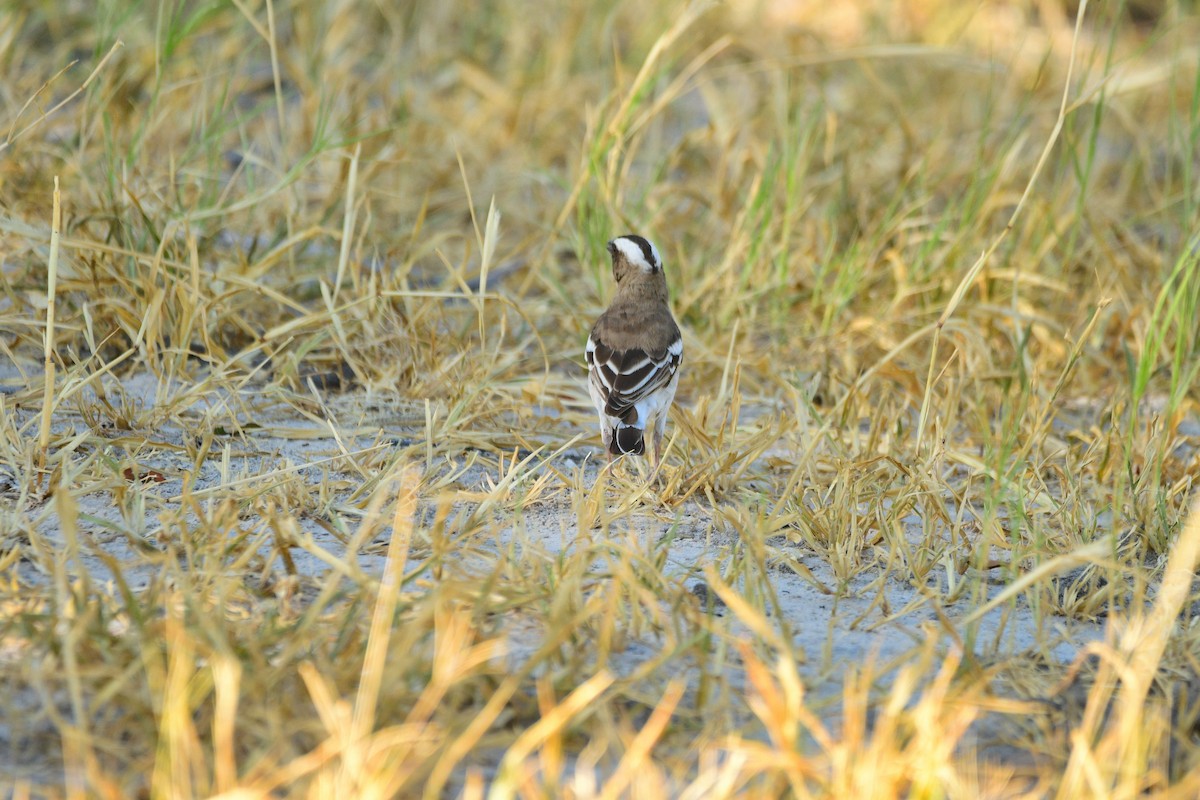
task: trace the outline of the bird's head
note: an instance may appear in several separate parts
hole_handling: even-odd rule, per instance
[[[637,279],[662,274],[662,263],[658,251],[650,241],[639,235],[627,234],[608,241],[607,248],[612,258],[613,275],[619,286],[630,279]]]

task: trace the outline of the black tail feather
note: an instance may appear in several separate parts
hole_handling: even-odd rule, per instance
[[[609,452],[614,455],[630,454],[639,455],[645,455],[645,445],[643,431],[634,427],[618,425],[614,427],[609,447]]]

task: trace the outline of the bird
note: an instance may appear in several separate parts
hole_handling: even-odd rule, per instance
[[[607,461],[624,454],[648,455],[656,468],[661,458],[668,411],[676,394],[683,354],[683,337],[669,307],[668,288],[659,251],[649,240],[637,234],[625,234],[607,242],[617,291],[609,307],[596,321],[586,342],[585,357],[589,375],[589,393],[598,414]]]

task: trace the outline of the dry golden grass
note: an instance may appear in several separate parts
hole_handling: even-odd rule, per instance
[[[1193,2],[759,2],[318,4],[167,2],[0,5],[0,780],[13,797],[1193,797],[1200,791],[1200,635],[1193,621],[1200,512],[1188,516],[1197,472],[1200,275],[1200,20]],[[660,474],[630,462],[602,471],[582,374],[582,341],[611,291],[604,241],[633,230],[659,244],[685,337],[685,372]]]

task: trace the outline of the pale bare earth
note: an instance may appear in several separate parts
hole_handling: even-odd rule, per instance
[[[434,497],[451,500],[451,517],[465,518],[500,480],[496,454],[470,450],[425,462],[424,408],[361,391],[327,396],[307,419],[246,389],[238,398],[209,394],[191,405],[190,414],[228,415],[241,423],[241,431],[224,426],[191,490],[207,511],[231,485],[279,488],[304,509],[285,559],[267,525],[254,525],[254,510],[241,510],[258,552],[245,566],[244,582],[288,599],[298,615],[335,569],[374,577],[382,574],[391,528],[388,524],[353,554],[346,553],[361,512],[347,501],[380,471],[351,469],[344,452],[380,469],[398,449],[410,449]],[[661,565],[662,577],[714,618],[731,643],[750,631],[706,583],[706,569],[722,570],[739,552],[739,530],[702,498],[671,507],[651,498],[606,531],[579,528],[576,496],[553,471],[592,487],[605,460],[592,440],[545,459],[578,432],[551,413],[542,421],[536,441],[546,447],[531,457],[515,491],[522,492],[542,479],[542,492],[517,516],[505,511],[461,547],[452,541],[437,577],[479,581],[496,572],[497,560],[525,576],[551,569],[559,555],[590,547],[596,554],[583,584],[597,587],[611,576],[604,537],[618,546],[639,549]],[[883,546],[864,570],[841,582],[828,562],[784,533],[768,539],[770,581],[779,603],[762,603],[769,626],[796,644],[806,691],[831,728],[839,727],[840,694],[848,671],[875,664],[879,691],[887,691],[898,664],[907,662],[933,637],[939,658],[967,629],[960,624],[984,599],[969,593],[941,607],[950,579],[963,579],[950,568],[935,571],[927,589],[888,570]],[[119,509],[108,491],[78,497],[80,551],[71,575],[86,575],[97,593],[118,594],[107,560],[114,559],[133,593],[163,575],[154,553],[175,549],[175,563],[186,564],[180,539],[193,515],[185,512],[183,525],[163,521],[180,508],[180,492],[193,459],[184,452],[185,437],[195,435],[169,420],[148,432],[101,428],[114,459],[136,452],[137,464],[166,478],[144,482],[140,524]],[[1046,664],[1070,664],[1087,641],[1104,638],[1104,626],[1052,616],[1041,626],[1023,601],[1002,603],[981,617],[970,644],[979,664],[995,664],[1022,653]],[[61,779],[61,765],[38,763],[37,753],[51,751],[58,735],[49,723],[36,733],[23,726],[16,742],[9,726],[0,726],[0,748],[18,759],[3,771],[50,785]],[[606,667],[619,677],[629,676],[664,654],[665,636],[649,627],[617,641]],[[519,609],[494,622],[507,644],[505,658],[515,670],[546,641],[541,623]],[[1001,741],[1012,741],[1013,723],[993,716],[977,723],[965,742],[980,752],[1012,762],[1029,756]],[[146,375],[109,388],[109,397],[141,409],[156,408],[155,393],[181,391]],[[436,514],[436,501],[421,499],[408,569],[437,549],[421,532]],[[50,566],[23,559],[14,567],[21,582],[53,582]],[[77,410],[66,409],[56,416],[55,433],[85,433],[90,425]],[[746,683],[736,647],[724,652],[729,690],[739,692]],[[59,517],[49,512],[37,531],[55,546],[66,547]],[[679,677],[689,681],[687,697],[695,698],[698,671],[679,659]],[[475,765],[490,776],[502,753],[478,752]],[[913,547],[922,541],[919,518],[909,517],[906,537]],[[435,577],[417,570],[405,590],[419,591]],[[991,576],[984,583],[993,597],[1008,585]],[[993,687],[1000,696],[1020,696],[1000,678]],[[31,694],[15,703],[36,710],[43,700]],[[321,504],[342,514],[336,522],[319,514]],[[23,658],[20,649],[0,648],[0,658]],[[16,413],[18,426],[36,413],[30,410]],[[746,422],[769,411],[745,410]],[[610,492],[610,509],[623,500]],[[195,564],[184,568],[203,571],[211,565]],[[531,454],[518,448],[517,462]],[[10,388],[18,378],[4,375]]]
[[[880,581],[885,553],[878,553],[879,564],[841,583],[828,563],[784,534],[769,540],[771,580],[778,599],[777,612],[767,604],[770,626],[791,636],[804,658],[801,668],[811,699],[825,700],[829,719],[836,725],[836,701],[848,670],[874,662],[882,669],[936,635],[942,653],[954,635],[965,635],[959,623],[980,605],[971,595],[935,610],[920,587],[893,574]],[[239,403],[253,418],[241,418],[243,429],[220,438],[193,485],[196,496],[243,480],[266,487],[290,481],[297,497],[325,492],[334,510],[371,476],[349,468],[341,453],[372,450],[377,465],[397,448],[423,442],[424,431],[414,408],[361,393],[326,398],[325,414],[336,420],[339,442],[318,415],[306,420],[287,408],[266,406],[249,390]],[[163,527],[164,514],[178,508],[185,470],[193,462],[180,449],[188,433],[175,423],[164,423],[152,432],[107,431],[115,457],[144,435],[152,441],[137,448],[137,462],[166,479],[144,484],[145,502],[137,540],[107,526],[130,528],[107,491],[78,498],[82,548],[72,574],[87,574],[96,592],[117,593],[106,559],[115,559],[134,593],[159,575],[154,559],[137,554],[179,548],[180,526]],[[608,537],[660,559],[664,580],[678,582],[697,603],[725,623],[734,640],[748,629],[705,584],[705,569],[726,565],[739,549],[739,532],[705,501],[693,499],[673,508],[651,502],[615,523]],[[492,572],[496,560],[507,560],[509,569],[530,573],[546,569],[561,552],[603,544],[600,530],[579,530],[575,499],[551,473],[543,493],[518,515],[501,515],[488,530],[446,554],[442,575],[467,579]],[[343,514],[344,533],[335,537],[315,513],[304,513],[295,538],[308,541],[289,550],[291,566],[285,565],[266,526],[259,527],[258,556],[247,564],[244,580],[292,597],[298,614],[313,597],[336,561],[374,576],[382,573],[390,525],[351,556],[344,543],[354,535],[354,518]],[[1003,604],[983,616],[972,644],[979,661],[990,665],[1012,655],[1036,653],[1048,663],[1068,664],[1084,643],[1104,637],[1104,626],[1053,617],[1041,627],[1021,600]],[[451,497],[455,514],[466,514],[499,479],[495,454],[469,452],[419,465],[444,498]],[[604,462],[597,445],[589,440],[540,465],[536,455],[522,483],[529,486],[555,469],[565,475],[582,474],[583,485],[591,486]],[[626,677],[663,652],[663,636],[650,630],[619,643],[607,668]],[[508,641],[507,657],[515,667],[540,646],[546,632],[518,610],[497,623]],[[152,409],[158,384],[151,375],[124,382],[126,397]],[[421,503],[409,566],[432,551],[419,532],[434,515],[434,502]],[[548,418],[539,435],[549,453],[579,431]],[[51,582],[46,566],[22,559],[15,568],[21,582]],[[68,408],[58,415],[55,432],[87,430],[87,422]],[[49,542],[64,544],[58,517],[49,514],[38,531]],[[9,731],[0,730],[5,749],[36,752],[38,739],[25,730],[22,744],[8,741]],[[727,654],[730,688],[744,685],[735,648]],[[609,566],[598,556],[584,585],[606,581]],[[215,394],[193,404],[195,414],[222,407]],[[911,517],[907,534],[914,546],[920,538],[919,520]],[[424,573],[405,588],[414,592],[433,577]],[[992,597],[1005,588],[1004,582],[987,581]],[[19,425],[36,412],[24,409],[16,414]],[[28,777],[40,771],[25,765],[17,770]],[[21,650],[8,650],[0,658],[21,658]],[[954,571],[942,569],[936,583]],[[929,595],[944,597],[944,585]]]

